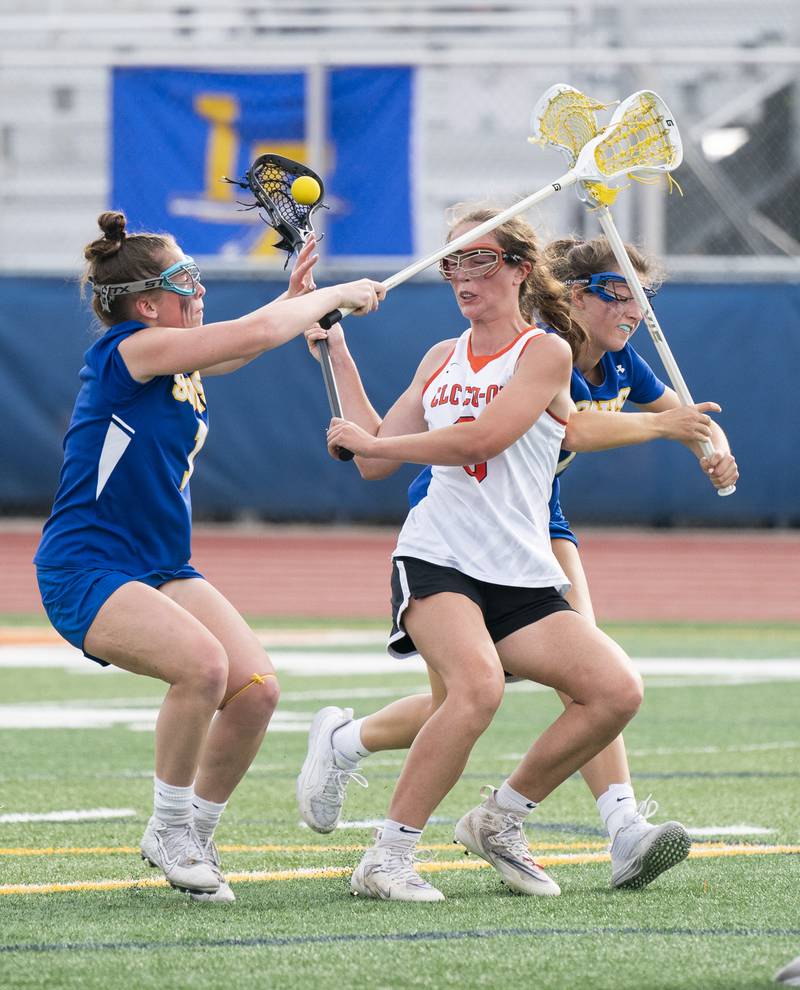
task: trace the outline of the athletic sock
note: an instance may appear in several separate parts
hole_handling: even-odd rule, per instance
[[[637,807],[633,789],[629,783],[610,784],[608,788],[597,800],[597,807],[612,842],[621,828],[628,824],[636,814]]]
[[[193,823],[198,836],[204,844],[212,838],[221,816],[228,802],[216,803],[195,795],[193,801],[193,808],[194,814]]]
[[[366,748],[361,740],[361,728],[366,718],[352,719],[334,731],[331,740],[334,751],[334,759],[339,769],[353,769],[365,757],[371,755],[371,751]]]
[[[537,807],[537,802],[532,801],[511,787],[507,779],[494,793],[494,799],[496,803],[502,810],[512,812],[518,816],[524,817]]]
[[[186,825],[192,822],[193,812],[192,805],[194,794],[193,785],[183,787],[168,784],[155,777],[154,782],[154,817],[165,824],[171,826]]]
[[[422,830],[391,820],[387,819],[382,826],[376,842],[377,846],[405,846],[411,849],[415,847],[422,834]]]

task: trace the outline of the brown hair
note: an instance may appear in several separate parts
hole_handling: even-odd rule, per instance
[[[164,256],[178,248],[171,235],[143,232],[129,235],[126,231],[126,217],[122,212],[109,211],[100,214],[97,221],[103,236],[87,244],[83,252],[87,265],[81,281],[81,288],[83,293],[88,285],[109,285],[157,277],[163,269]],[[92,308],[99,320],[108,327],[127,318],[130,311],[130,296],[118,296],[110,302],[110,311],[103,310],[99,297],[93,293]]]
[[[550,268],[556,278],[564,282],[601,272],[618,271],[619,267],[610,244],[605,236],[600,236],[587,240],[573,236],[554,240],[545,247],[545,256]],[[636,271],[656,289],[663,280],[663,272],[659,264],[631,244],[625,244],[626,250]]]
[[[520,215],[506,221],[492,232],[504,251],[517,255],[531,264],[531,271],[520,286],[519,304],[520,312],[526,321],[533,323],[538,319],[552,326],[570,345],[574,361],[588,337],[582,327],[571,319],[569,302],[563,286],[554,276],[546,259],[539,248],[535,231]],[[482,223],[497,216],[500,211],[494,208],[478,206],[455,207],[449,214],[448,221],[452,229],[463,223]]]

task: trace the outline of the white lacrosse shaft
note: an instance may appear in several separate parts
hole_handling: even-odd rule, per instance
[[[555,182],[523,199],[492,218],[452,240],[432,254],[411,264],[382,282],[387,291],[401,284],[448,255],[469,245],[485,234],[490,233],[508,220],[524,212],[555,193],[574,184],[585,176],[579,168],[580,162],[576,166]],[[351,309],[344,308],[328,314],[319,321],[323,329],[327,329],[352,312]]]
[[[584,144],[571,168],[563,176],[450,242],[434,253],[408,266],[383,282],[386,289],[392,289],[453,252],[461,249],[552,195],[578,182],[595,181],[601,184],[639,170],[648,173],[670,171],[680,163],[682,155],[679,134],[667,107],[657,95],[648,91],[641,91],[631,95],[617,110],[608,126],[599,134]],[[665,160],[644,160],[639,150],[638,133],[624,131],[629,126],[632,114],[634,127],[638,122],[636,118],[645,99],[658,111],[660,150],[671,152]],[[326,330],[353,310],[343,309],[327,314],[318,322]],[[603,170],[598,161],[604,151],[613,150],[613,140],[616,135],[618,148],[609,162],[609,169]],[[617,167],[610,168],[616,156]],[[647,141],[641,143],[646,151]],[[628,165],[620,164],[627,159]]]
[[[632,294],[642,311],[643,319],[673,387],[683,405],[694,405],[694,401],[677,363],[665,338],[651,305],[644,292],[640,280],[614,222],[610,210],[605,206],[601,206],[595,211],[601,227],[611,247]],[[716,452],[709,441],[703,441],[700,445],[704,456],[709,458]],[[717,490],[718,496],[728,496],[736,491],[735,484]]]

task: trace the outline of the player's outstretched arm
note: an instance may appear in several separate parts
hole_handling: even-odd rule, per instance
[[[599,451],[643,443],[656,439],[670,439],[680,441],[693,447],[704,441],[710,441],[713,434],[713,422],[707,414],[711,411],[720,411],[720,407],[711,401],[688,406],[680,406],[659,412],[621,413],[588,409],[574,412],[570,417],[563,446],[567,450],[578,452]]]
[[[223,362],[241,359],[249,360],[296,337],[332,309],[345,307],[352,310],[355,315],[364,315],[376,309],[386,290],[382,284],[368,279],[318,289],[296,297],[277,300],[235,320],[184,328],[150,327],[128,337],[120,344],[120,351],[132,376],[141,382],[157,376],[173,374],[189,369],[207,368]]]
[[[294,298],[312,291],[317,288],[313,275],[313,268],[319,259],[319,255],[316,251],[316,241],[312,234],[297,255],[290,275],[288,288],[274,301]],[[252,361],[254,357],[237,359],[198,369],[203,377],[227,374],[237,370]]]

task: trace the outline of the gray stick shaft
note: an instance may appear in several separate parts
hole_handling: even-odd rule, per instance
[[[341,402],[331,363],[328,344],[328,340],[322,339],[317,342],[320,358],[321,368],[331,414],[333,417],[341,418],[342,414]]]

